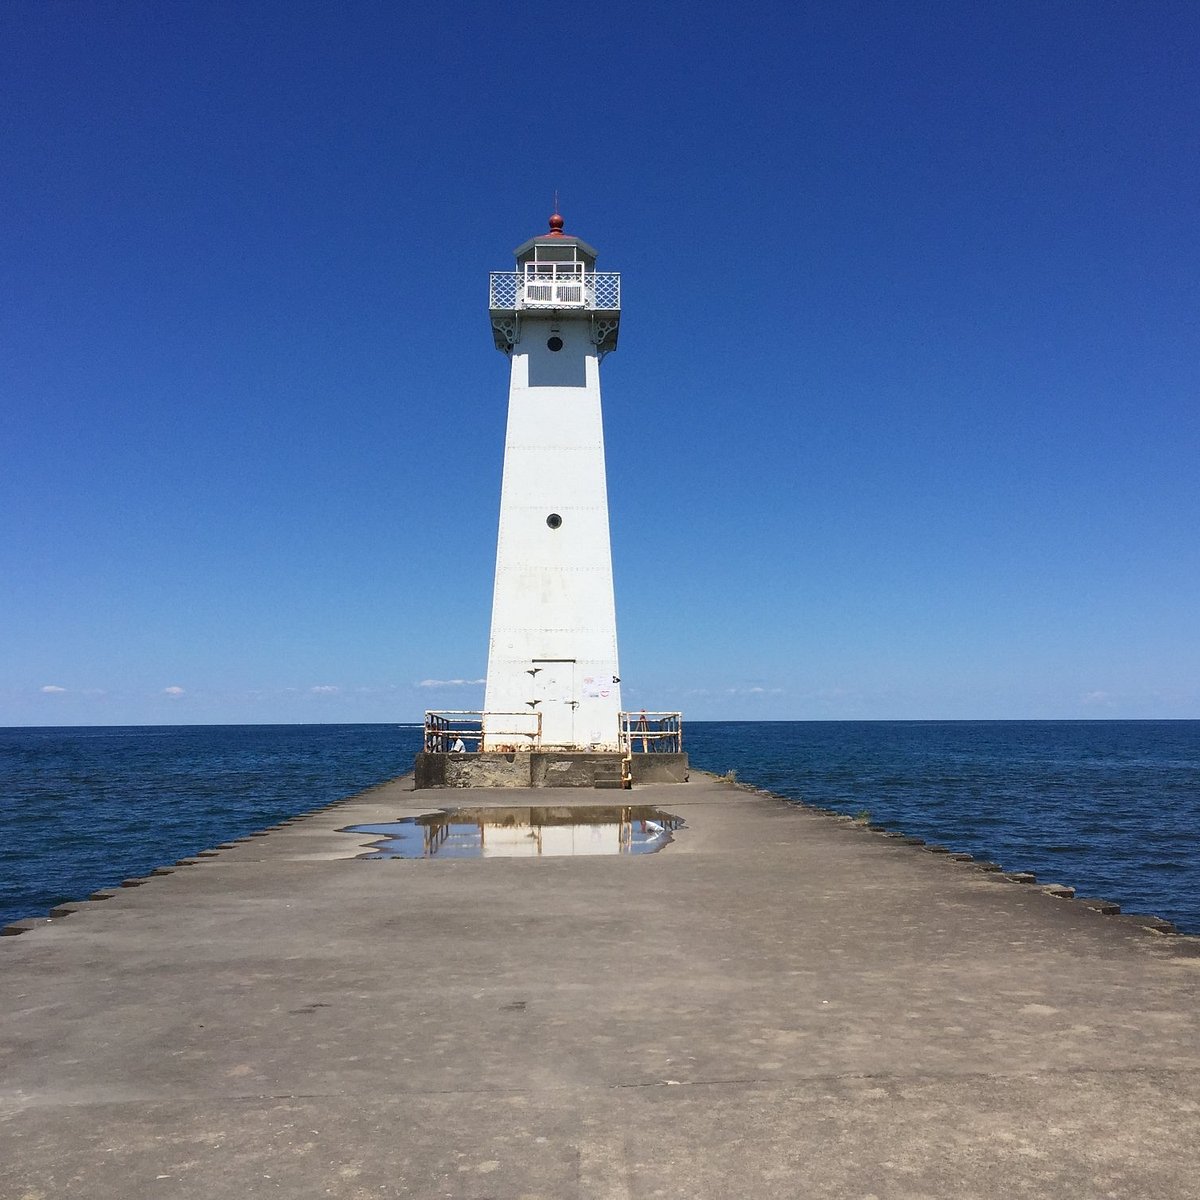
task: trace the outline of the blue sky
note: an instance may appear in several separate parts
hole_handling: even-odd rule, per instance
[[[624,276],[622,346],[603,366],[621,665],[626,702],[711,719],[1200,717],[1200,456],[1197,238],[1200,18],[1193,3],[826,3],[749,6],[459,4],[444,14],[378,2],[105,4],[87,0],[9,0],[0,10],[3,137],[0,250],[0,724],[415,720],[426,707],[478,707],[485,665],[507,384],[486,320],[486,272],[510,267],[512,247],[543,228],[557,188],[566,222]]]

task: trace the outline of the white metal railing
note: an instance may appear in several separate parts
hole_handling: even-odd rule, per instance
[[[627,756],[632,753],[678,753],[682,751],[682,714],[678,712],[650,712],[643,710],[638,712],[621,712],[620,717],[621,747]]]
[[[424,748],[426,752],[443,753],[452,751],[461,743],[463,749],[473,751],[488,750],[534,748],[541,746],[542,718],[541,713],[497,712],[477,710],[426,710],[424,727]]]
[[[516,309],[520,282],[524,277],[516,272],[493,272],[490,276],[490,284],[489,307],[493,309]]]
[[[620,307],[620,274],[615,272],[574,274],[551,277],[517,272],[494,272],[490,274],[489,307],[494,310],[500,309],[517,310],[547,308],[580,308],[586,310],[618,311]]]

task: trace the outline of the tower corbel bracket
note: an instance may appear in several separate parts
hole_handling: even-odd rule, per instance
[[[616,348],[617,334],[619,327],[619,319],[604,317],[593,315],[591,319],[590,339],[596,347],[601,359],[610,351]]]
[[[515,312],[501,316],[493,316],[491,322],[497,348],[502,350],[507,355],[511,355],[513,349],[520,340],[520,314]]]

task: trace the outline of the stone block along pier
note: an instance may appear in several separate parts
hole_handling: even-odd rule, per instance
[[[0,1195],[7,1200],[292,1197],[459,1197],[469,1200],[815,1197],[890,1200],[921,1197],[1190,1198],[1200,1194],[1200,960],[1197,943],[917,844],[695,773],[690,783],[640,786],[634,798],[684,821],[655,854],[363,860],[373,837],[338,831],[455,806],[511,806],[512,790],[436,796],[400,779],[185,863],[0,940]],[[561,804],[613,806],[612,796],[575,792]]]

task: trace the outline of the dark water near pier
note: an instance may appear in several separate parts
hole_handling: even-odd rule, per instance
[[[260,726],[211,726],[0,729],[0,925],[18,917],[43,914],[49,906],[90,892],[347,795],[409,770],[420,741],[420,730],[389,725],[264,725]]]
[[[820,722],[690,723],[684,730],[693,765],[720,773],[732,769],[742,781],[854,815],[865,810],[881,823],[1112,900],[1130,911],[1154,912],[1200,934],[1200,721],[1083,722]],[[420,741],[420,730],[389,725],[0,729],[0,923],[44,912],[50,907],[406,772]]]
[[[693,727],[690,747],[694,764],[718,771],[736,770],[739,778],[788,797],[855,815],[868,810],[874,822],[1003,864],[1006,869],[1033,871],[1041,881],[1069,884],[1084,894],[1118,901],[1126,911],[1152,912],[1174,921],[1184,930],[1200,934],[1200,721],[988,722],[844,722],[717,724]]]

